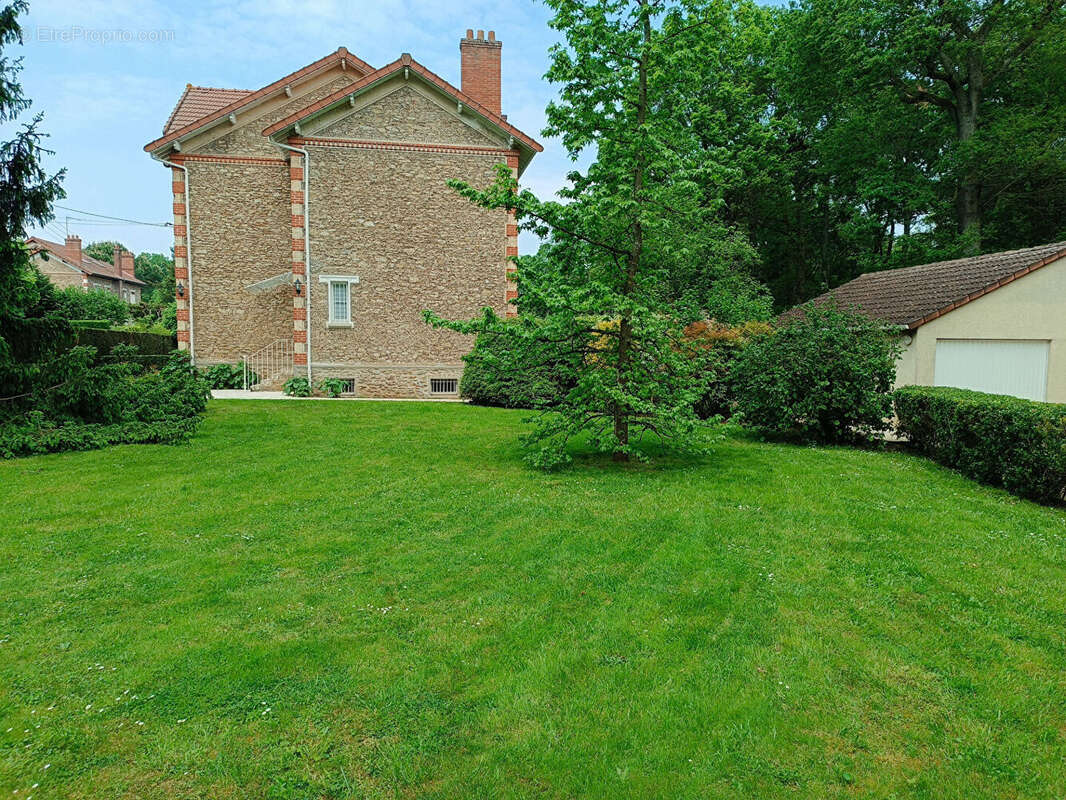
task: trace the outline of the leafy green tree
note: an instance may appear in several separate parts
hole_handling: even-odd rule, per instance
[[[135,276],[146,284],[142,293],[142,298],[157,303],[166,303],[173,299],[175,291],[174,264],[173,258],[159,253],[142,252],[135,257]]]
[[[797,33],[803,48],[823,67],[816,76],[832,89],[851,98],[877,97],[889,113],[902,114],[904,104],[919,109],[924,117],[944,130],[932,175],[945,186],[953,207],[953,221],[966,249],[980,249],[982,219],[987,199],[983,196],[990,169],[1008,166],[1001,157],[989,164],[990,142],[1003,139],[996,129],[1017,130],[1019,122],[1034,112],[1016,92],[1020,87],[1042,82],[1050,92],[1036,99],[1038,111],[1059,120],[1059,127],[1040,133],[1050,147],[1061,137],[1063,88],[1061,71],[1056,85],[1044,83],[1038,69],[1056,58],[1061,69],[1061,40],[1066,31],[1066,14],[1062,0],[1027,0],[1016,4],[998,0],[948,0],[931,4],[912,0],[804,0]],[[1036,127],[1029,128],[1027,139],[1037,134]]]
[[[64,196],[60,183],[64,172],[49,177],[41,166],[43,134],[37,130],[42,116],[38,114],[16,131],[13,138],[0,144],[0,395],[9,396],[22,392],[38,370],[37,362],[63,345],[70,334],[70,326],[59,314],[54,292],[32,266],[25,242],[28,227],[33,223],[42,224],[50,220],[52,203]],[[17,17],[28,9],[24,0],[19,0],[0,9],[0,122],[13,122],[31,105],[18,82],[22,59],[10,57],[8,48],[23,41]]]
[[[83,249],[83,253],[90,257],[109,264],[113,264],[114,260],[114,249],[117,247],[124,251],[128,249],[120,242],[112,240],[105,240],[88,243]]]
[[[490,208],[513,208],[520,225],[547,240],[535,256],[518,260],[520,320],[508,325],[489,310],[472,322],[445,321],[427,311],[428,321],[463,332],[511,337],[518,362],[528,364],[525,355],[549,350],[557,362],[572,365],[573,374],[561,377],[573,386],[557,404],[541,413],[526,441],[529,462],[547,468],[568,461],[567,444],[581,434],[597,449],[623,462],[639,452],[635,446],[646,433],[681,451],[700,451],[703,442],[694,408],[705,384],[700,353],[684,339],[684,325],[704,315],[695,299],[672,290],[678,275],[695,275],[722,240],[723,229],[713,204],[704,202],[698,188],[724,167],[712,159],[692,159],[698,148],[693,128],[675,109],[690,102],[701,78],[695,39],[706,18],[700,9],[646,0],[548,0],[555,13],[550,25],[562,33],[564,41],[552,48],[548,79],[560,86],[559,99],[549,105],[547,135],[558,135],[572,158],[594,149],[596,158],[586,170],[572,172],[564,203],[544,202],[519,188],[509,169],[501,167],[495,185],[485,191],[459,182],[451,184],[470,200]]]

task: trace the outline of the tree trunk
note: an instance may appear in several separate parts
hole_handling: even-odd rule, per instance
[[[636,156],[633,178],[633,196],[637,209],[632,224],[632,237],[630,249],[626,261],[626,271],[622,295],[628,297],[635,291],[636,277],[643,249],[643,231],[640,209],[641,198],[644,188],[644,150],[641,146]],[[637,121],[639,128],[643,132],[647,110],[647,64],[648,48],[651,38],[651,24],[645,1],[640,0],[639,5],[643,20],[643,48],[638,65],[638,78]],[[619,330],[617,369],[620,383],[624,392],[628,381],[626,373],[629,363],[633,341],[632,320],[627,311],[621,316]],[[615,461],[625,462],[629,460],[627,449],[629,442],[629,409],[615,401],[613,409],[616,449],[613,455]]]
[[[981,188],[980,180],[972,164],[968,164],[960,179],[957,196],[957,224],[959,233],[967,239],[967,250],[974,254],[980,253],[981,213]],[[974,59],[968,65],[968,79],[965,85],[960,85],[956,90],[956,107],[955,118],[958,140],[963,149],[972,140],[977,131],[979,107],[982,95],[983,73],[980,64]]]

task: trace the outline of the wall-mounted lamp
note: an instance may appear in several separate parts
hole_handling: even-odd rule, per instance
[[[178,282],[177,287],[177,293],[179,298],[183,298],[185,294],[185,289],[184,285],[180,282]]]
[[[296,278],[294,282],[295,294],[300,297],[302,290],[302,285],[300,279]]]

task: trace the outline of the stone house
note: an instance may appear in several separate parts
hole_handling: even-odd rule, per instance
[[[501,112],[500,45],[493,32],[471,31],[460,42],[462,89],[454,87],[406,54],[377,70],[343,48],[256,91],[187,87],[159,138],[144,149],[172,170],[179,345],[200,365],[237,362],[249,355],[271,353],[277,381],[290,376],[343,378],[349,392],[363,396],[406,397],[454,396],[471,340],[453,332],[433,330],[421,320],[425,308],[451,318],[473,318],[486,306],[505,315],[514,296],[509,257],[517,255],[517,227],[507,211],[478,209],[445,185],[450,178],[488,186],[500,164],[519,174],[542,146],[509,123]]]
[[[145,283],[134,276],[134,254],[118,247],[114,248],[113,265],[83,254],[81,239],[76,236],[67,236],[64,245],[37,237],[30,237],[27,242],[33,264],[59,288],[74,286],[86,291],[101,290],[110,292],[131,304],[139,303]]]

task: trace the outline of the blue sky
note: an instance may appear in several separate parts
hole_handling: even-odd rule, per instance
[[[50,170],[67,167],[65,207],[149,222],[170,221],[169,174],[143,151],[144,144],[156,138],[186,84],[254,90],[343,46],[374,66],[385,65],[405,51],[455,85],[460,85],[458,43],[467,28],[493,29],[502,43],[503,110],[517,127],[539,139],[545,147],[523,174],[523,184],[545,198],[562,185],[570,163],[558,142],[543,137],[544,109],[554,90],[542,79],[548,65],[547,50],[558,34],[548,28],[549,9],[531,0],[436,0],[388,0],[348,2],[337,0],[241,0],[237,2],[128,0],[31,0],[30,13],[22,18],[25,39],[22,83],[36,110],[43,112],[48,147],[56,152],[46,163]],[[79,212],[56,209],[57,220],[37,234],[61,240],[68,215],[70,230],[84,241],[118,238],[134,251],[168,252],[172,241],[169,228],[92,224]],[[535,241],[522,239],[523,252],[535,246]]]

